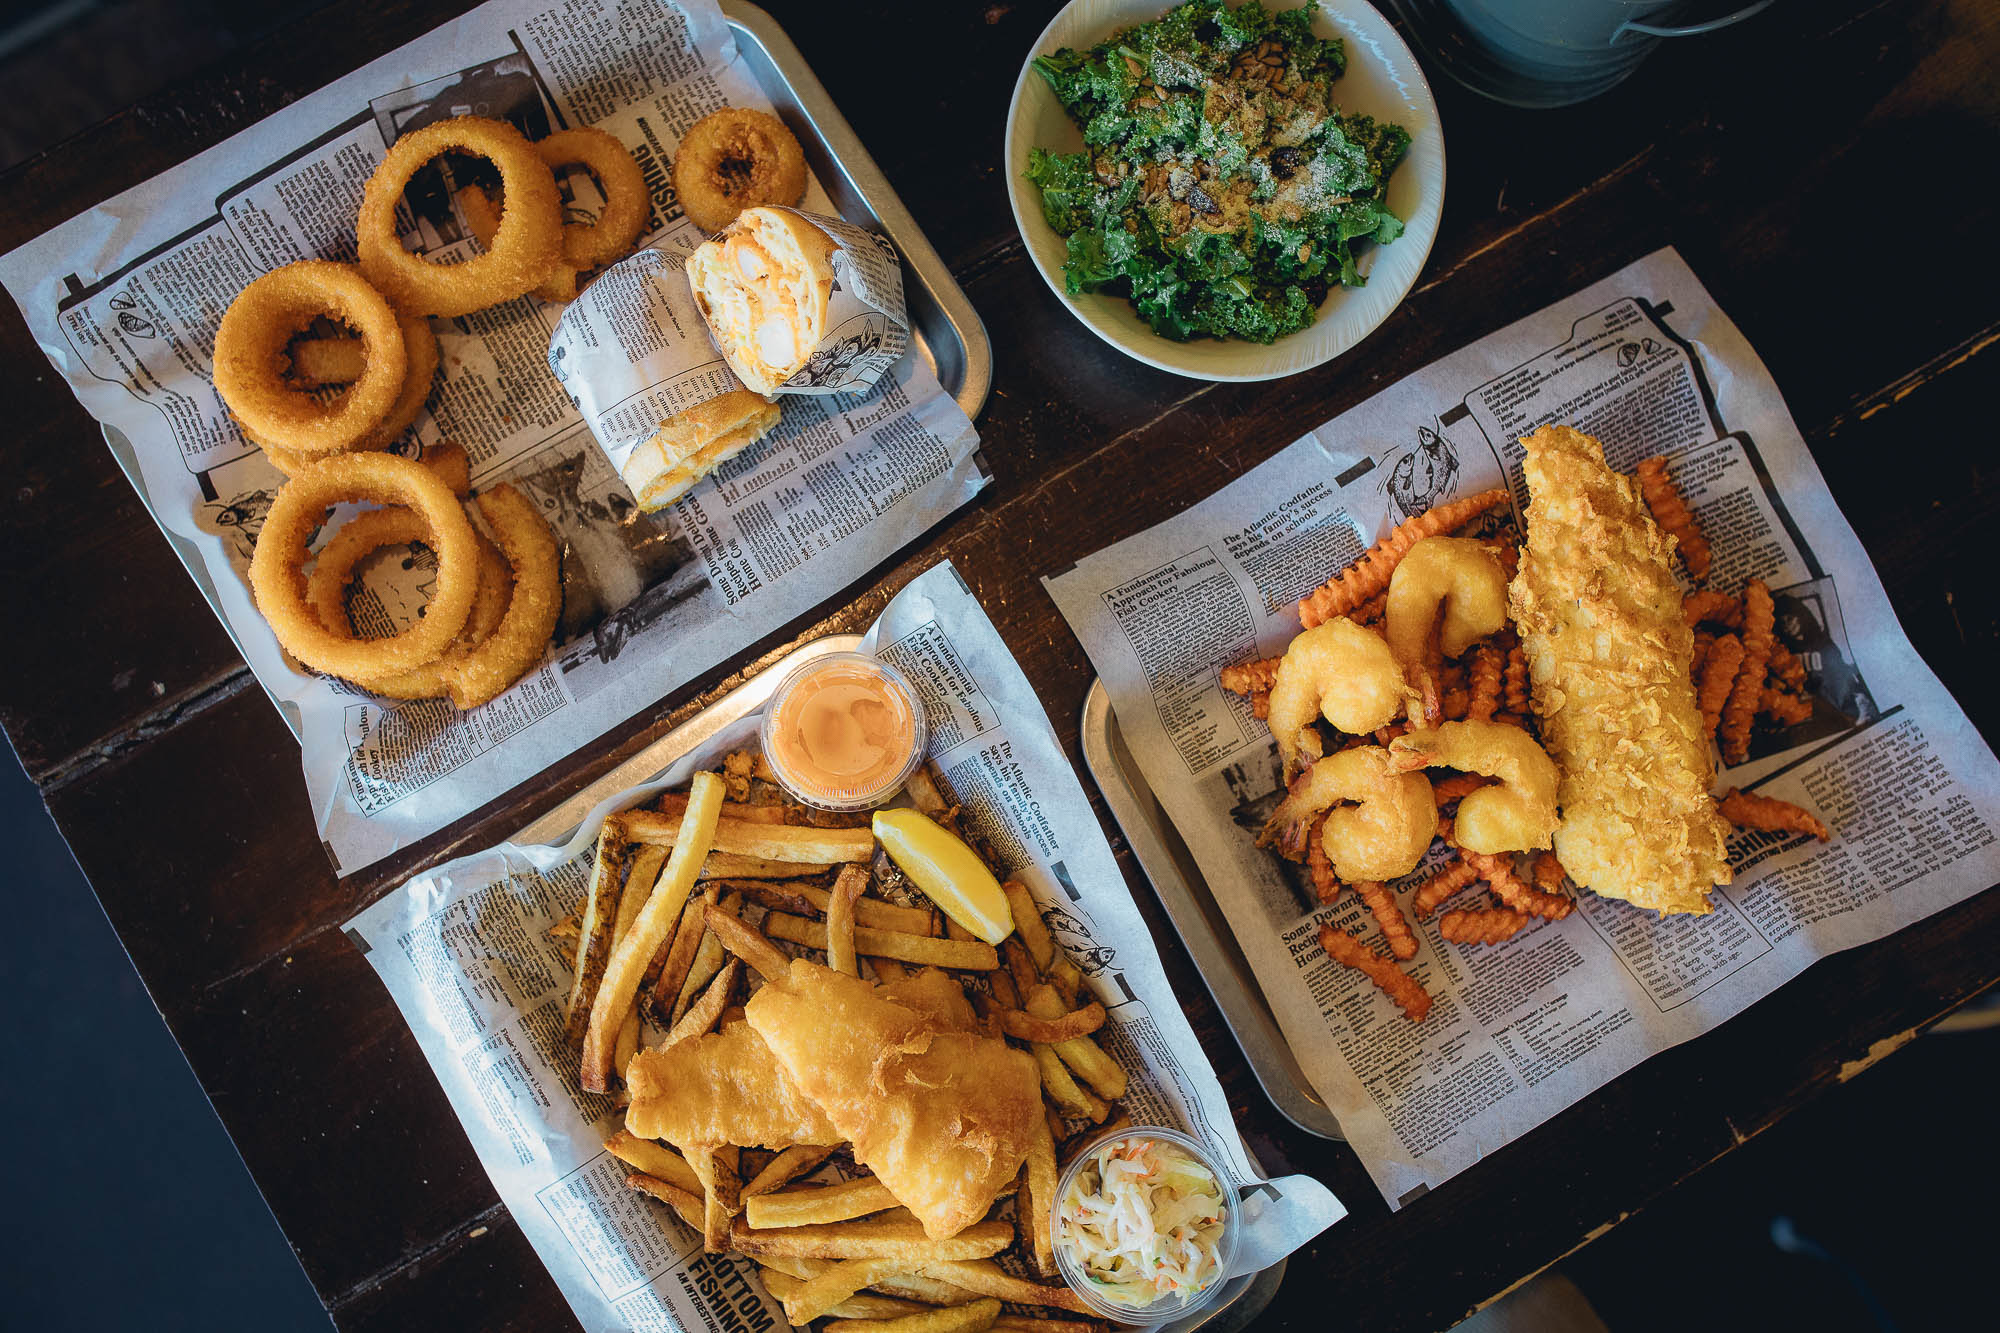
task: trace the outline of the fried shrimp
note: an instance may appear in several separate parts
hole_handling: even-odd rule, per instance
[[[1355,563],[1298,603],[1302,624],[1309,628],[1362,608],[1362,618],[1366,618],[1365,607],[1388,587],[1395,570],[1415,544],[1423,539],[1453,531],[1485,513],[1508,502],[1510,493],[1503,489],[1495,489],[1441,504],[1400,524]]]
[[[1441,649],[1447,658],[1458,658],[1474,643],[1505,628],[1507,621],[1507,575],[1492,546],[1470,538],[1428,537],[1414,543],[1391,577],[1386,610],[1387,639],[1397,659],[1409,671],[1421,664],[1433,624],[1438,626]]]
[[[1390,752],[1396,768],[1407,771],[1428,767],[1447,767],[1497,778],[1498,782],[1462,797],[1454,820],[1458,844],[1474,852],[1491,853],[1549,848],[1558,820],[1556,797],[1560,776],[1557,766],[1526,731],[1500,723],[1467,721],[1446,723],[1434,729],[1410,732],[1391,743]]]
[[[1337,618],[1295,636],[1276,670],[1271,688],[1269,720],[1288,781],[1300,765],[1301,733],[1321,716],[1343,733],[1367,734],[1393,721],[1403,710],[1409,693],[1404,675],[1382,635],[1346,620]]]
[[[1296,860],[1305,854],[1315,820],[1324,812],[1320,841],[1336,876],[1345,882],[1394,880],[1416,868],[1437,831],[1437,810],[1429,782],[1421,773],[1393,771],[1389,752],[1378,746],[1357,746],[1320,759],[1295,781],[1271,817],[1259,839]]]

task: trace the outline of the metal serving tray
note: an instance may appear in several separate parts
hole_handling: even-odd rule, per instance
[[[831,635],[800,646],[611,771],[529,823],[509,840],[518,845],[567,843],[592,808],[616,793],[657,779],[678,760],[732,724],[761,710],[780,682],[799,664],[829,653],[857,650],[862,640],[860,635]],[[1283,1280],[1289,1260],[1283,1260],[1267,1269],[1230,1280],[1214,1304],[1191,1318],[1159,1326],[1164,1333],[1238,1333],[1263,1313]],[[1245,1146],[1254,1170],[1261,1168]]]
[[[799,138],[808,164],[844,219],[880,231],[892,241],[904,261],[905,293],[915,347],[969,418],[977,418],[989,395],[992,377],[991,344],[982,321],[945,265],[783,28],[762,8],[745,0],[721,0],[721,7],[751,73],[780,116]],[[216,588],[194,544],[160,524],[162,533],[241,654],[243,646],[224,614]],[[112,454],[149,511],[159,521],[130,439],[107,425],[100,430]],[[301,723],[294,709],[272,698],[296,739],[301,739]]]
[[[1087,694],[1080,724],[1085,762],[1264,1091],[1282,1114],[1303,1130],[1322,1137],[1345,1140],[1335,1116],[1315,1092],[1284,1037],[1248,963],[1188,848],[1172,825],[1123,740],[1103,681],[1096,679]]]

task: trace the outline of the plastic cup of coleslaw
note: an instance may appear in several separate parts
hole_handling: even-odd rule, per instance
[[[1204,1144],[1180,1131],[1158,1126],[1136,1126],[1111,1131],[1087,1142],[1060,1178],[1051,1209],[1051,1233],[1057,1265],[1065,1281],[1094,1312],[1110,1320],[1145,1327],[1179,1319],[1208,1306],[1223,1290],[1235,1257],[1239,1228],[1239,1202],[1230,1178]],[[1186,1285],[1166,1262],[1157,1262],[1147,1270],[1159,1276],[1149,1282],[1104,1282],[1101,1266],[1117,1239],[1090,1225],[1079,1205],[1086,1196],[1105,1197],[1103,1166],[1127,1151],[1141,1165],[1172,1168],[1189,1161],[1214,1182],[1222,1216],[1219,1234],[1206,1227],[1193,1227],[1186,1235],[1189,1245],[1178,1252],[1202,1255],[1190,1274],[1198,1285]],[[1176,1190],[1170,1183],[1146,1191],[1152,1205],[1172,1208]],[[1126,1252],[1135,1271],[1145,1264],[1142,1250],[1135,1246]],[[1124,1191],[1126,1202],[1139,1202],[1129,1189]]]

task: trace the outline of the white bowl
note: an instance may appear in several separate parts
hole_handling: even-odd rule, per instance
[[[1362,0],[1323,0],[1313,27],[1320,35],[1345,39],[1348,69],[1334,87],[1340,107],[1403,125],[1413,137],[1408,155],[1390,177],[1388,204],[1405,222],[1405,234],[1387,246],[1362,245],[1356,258],[1368,281],[1360,288],[1333,287],[1312,325],[1267,345],[1235,339],[1177,342],[1155,333],[1124,297],[1101,293],[1070,297],[1063,286],[1066,242],[1044,219],[1040,190],[1024,177],[1031,146],[1070,153],[1083,148],[1082,134],[1031,62],[1035,56],[1066,47],[1086,49],[1121,29],[1156,18],[1172,7],[1173,0],[1073,0],[1055,16],[1028,55],[1016,84],[1007,124],[1003,160],[1014,218],[1035,264],[1052,289],[1091,330],[1125,354],[1165,371],[1216,382],[1276,379],[1319,366],[1352,347],[1385,320],[1414,284],[1435,239],[1444,193],[1445,163],[1442,131],[1432,93],[1411,51],[1381,14]],[[1284,0],[1266,0],[1272,8],[1293,7]]]

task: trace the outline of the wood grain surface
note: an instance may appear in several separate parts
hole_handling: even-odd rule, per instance
[[[1443,226],[1419,286],[1375,335],[1327,367],[1270,385],[1208,385],[1149,370],[1108,349],[1064,310],[1029,264],[1010,221],[998,145],[1013,79],[1055,3],[770,3],[968,293],[994,341],[995,393],[978,425],[997,480],[979,500],[832,601],[455,828],[343,882],[316,842],[293,740],[11,305],[0,313],[6,487],[0,489],[0,605],[16,642],[0,659],[0,719],[336,1322],[343,1328],[573,1328],[567,1307],[497,1198],[400,1016],[338,924],[423,864],[503,837],[800,640],[864,626],[908,579],[943,558],[955,560],[1038,690],[1071,756],[1090,666],[1037,580],[1198,500],[1311,428],[1430,361],[1671,242],[1766,360],[1915,644],[1991,739],[2000,709],[1985,691],[2000,629],[1990,552],[2000,492],[1986,487],[1983,377],[2000,369],[2000,270],[1989,257],[1996,217],[1982,167],[2000,158],[2000,15],[1974,2],[1784,5],[1725,36],[1663,51],[1613,94],[1569,111],[1513,112],[1437,82],[1450,166]],[[1994,981],[2000,965],[2000,895],[1989,893],[1879,943],[1827,960],[1714,1033],[1656,1057],[1401,1213],[1389,1214],[1350,1151],[1295,1131],[1264,1100],[1101,805],[1097,810],[1253,1148],[1269,1166],[1323,1175],[1354,1213],[1294,1258],[1267,1324],[1319,1327],[1330,1293],[1356,1328],[1438,1329],[1591,1239]],[[0,194],[0,248],[8,248],[198,151],[469,6],[339,1],[8,174]]]

